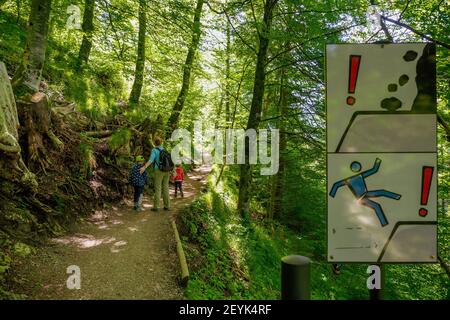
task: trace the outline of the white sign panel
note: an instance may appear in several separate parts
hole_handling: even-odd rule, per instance
[[[435,45],[423,43],[404,44],[348,44],[328,45],[326,50],[327,114],[328,257],[328,262],[394,263],[407,262],[437,262],[437,184],[436,115],[436,92]]]

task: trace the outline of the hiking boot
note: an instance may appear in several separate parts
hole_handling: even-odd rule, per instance
[[[169,211],[171,209],[169,208],[164,207],[165,212],[166,211]]]
[[[152,211],[156,212],[160,210],[157,208],[152,208],[151,211]]]

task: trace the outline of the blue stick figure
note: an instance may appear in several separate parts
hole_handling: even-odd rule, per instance
[[[378,172],[382,160],[377,157],[372,168],[355,175],[339,181],[333,184],[332,188],[329,195],[334,198],[338,189],[343,186],[348,186],[354,196],[358,199],[359,203],[374,210],[382,226],[386,226],[388,222],[380,204],[374,201],[370,200],[370,198],[381,197],[385,197],[397,200],[401,199],[401,195],[383,189],[379,190],[369,191],[368,190],[364,179]],[[358,161],[353,161],[350,166],[351,170],[354,172],[361,172],[361,165]]]

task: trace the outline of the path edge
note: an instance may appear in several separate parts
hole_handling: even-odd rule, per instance
[[[174,231],[177,248],[177,251],[180,265],[181,273],[181,284],[185,287],[187,286],[189,278],[189,272],[187,262],[183,248],[179,235],[175,220],[173,218],[171,222]]]

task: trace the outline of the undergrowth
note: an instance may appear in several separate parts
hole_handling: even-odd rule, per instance
[[[369,294],[366,286],[368,265],[360,264],[346,264],[341,267],[341,272],[338,276],[332,272],[330,264],[326,262],[326,224],[321,222],[325,216],[325,211],[314,212],[318,216],[316,228],[303,227],[300,232],[278,222],[261,219],[262,213],[252,214],[249,220],[243,219],[234,211],[236,194],[226,194],[210,181],[208,191],[186,208],[179,217],[181,236],[186,253],[191,276],[186,291],[187,299],[280,299],[281,257],[293,254],[306,256],[312,260],[311,269],[311,298],[323,300],[333,299],[369,299]],[[448,299],[450,293],[448,280],[438,265],[385,265],[386,286],[384,294],[385,299]],[[221,183],[231,185],[226,180],[235,178],[225,175]]]

